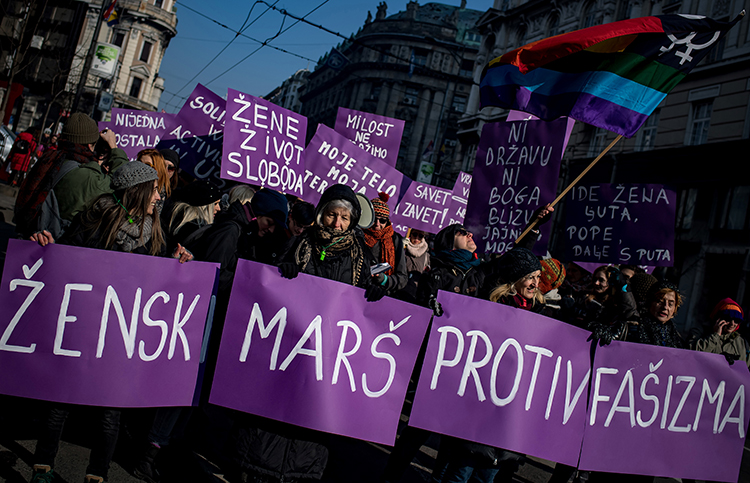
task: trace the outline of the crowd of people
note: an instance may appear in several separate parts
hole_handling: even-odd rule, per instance
[[[172,150],[145,149],[132,162],[116,144],[116,135],[110,130],[99,131],[92,118],[77,112],[66,122],[55,149],[46,149],[24,179],[17,199],[15,221],[19,237],[45,244],[56,243],[179,259],[183,263],[196,260],[220,263],[219,289],[208,353],[204,386],[209,389],[236,267],[240,258],[277,266],[281,276],[292,279],[303,273],[363,288],[366,300],[374,303],[386,296],[431,308],[436,318],[443,314],[437,295],[440,290],[481,298],[522,310],[535,312],[590,331],[601,346],[619,340],[723,354],[730,363],[748,364],[750,347],[742,335],[744,310],[729,298],[721,300],[706,318],[704,333],[680,334],[673,320],[684,298],[670,280],[660,280],[636,266],[601,266],[590,274],[575,263],[537,257],[531,250],[554,209],[548,205],[538,208],[533,219],[537,227],[502,256],[479,256],[473,234],[460,224],[449,225],[433,235],[411,228],[405,238],[396,233],[390,219],[392,200],[384,193],[369,201],[344,185],[333,185],[323,193],[317,205],[269,189],[238,185],[224,192],[207,180],[191,180],[179,170],[180,157]],[[145,482],[159,482],[159,453],[165,446],[189,433],[201,452],[214,452],[230,481],[290,481],[322,478],[327,465],[331,435],[210,406],[205,389],[199,408],[161,408],[149,414],[148,430],[132,457],[131,473]],[[510,482],[526,456],[510,450],[443,436],[432,475],[435,482]],[[50,403],[34,456],[34,482],[52,482],[55,455],[70,406]],[[88,482],[105,481],[118,437],[121,409],[95,408],[100,427],[85,478]],[[400,482],[414,456],[431,434],[407,425],[399,436],[382,477],[382,482]],[[577,469],[558,464],[550,481],[565,482],[577,474]],[[590,474],[590,481],[635,480],[631,475]],[[411,380],[413,390],[424,358],[426,339]],[[217,427],[224,428],[224,438],[217,438]],[[188,430],[177,421],[189,420]]]

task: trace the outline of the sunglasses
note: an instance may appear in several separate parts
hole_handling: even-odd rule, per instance
[[[167,170],[170,172],[173,172],[177,169],[173,166],[167,166]]]
[[[389,219],[387,218],[382,217],[378,217],[377,219],[376,217],[376,221],[384,225],[388,223]]]
[[[471,235],[473,236],[471,232],[467,231],[467,230],[462,228],[462,229],[457,230],[456,235],[461,236],[467,236]]]

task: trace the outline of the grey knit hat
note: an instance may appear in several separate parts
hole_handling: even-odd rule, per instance
[[[97,122],[83,112],[77,112],[72,114],[65,124],[61,134],[63,138],[75,144],[93,144],[97,142],[99,138],[99,132]]]
[[[510,283],[514,283],[529,274],[542,269],[541,264],[536,256],[529,250],[525,248],[516,247],[506,253],[498,259],[497,267],[500,275],[505,282]]]
[[[153,181],[158,179],[158,174],[155,169],[139,161],[132,161],[121,167],[112,173],[111,178],[111,186],[116,191],[126,189],[146,182]]]

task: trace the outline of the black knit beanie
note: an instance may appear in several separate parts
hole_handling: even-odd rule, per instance
[[[541,264],[537,257],[529,250],[525,248],[519,248],[517,247],[505,253],[498,261],[498,266],[499,274],[503,281],[510,283],[514,283],[529,274],[542,269]]]

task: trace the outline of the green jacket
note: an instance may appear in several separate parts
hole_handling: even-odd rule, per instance
[[[104,172],[101,166],[95,161],[90,161],[69,172],[57,184],[54,189],[58,203],[60,216],[64,220],[71,221],[78,213],[88,208],[100,195],[114,192],[110,186],[111,176]],[[111,173],[130,161],[122,149],[114,148],[111,155],[112,164]],[[75,163],[76,161],[69,160],[65,163]]]
[[[709,335],[695,341],[693,345],[695,350],[712,353],[729,355],[737,357],[742,361],[750,366],[748,358],[748,348],[742,336],[739,333],[735,332],[730,334],[722,335],[715,333]]]

